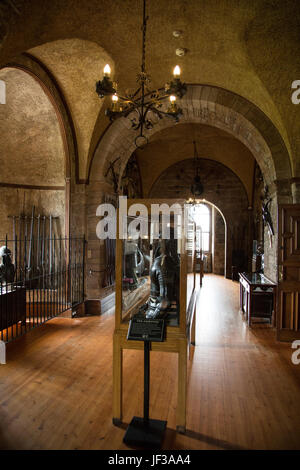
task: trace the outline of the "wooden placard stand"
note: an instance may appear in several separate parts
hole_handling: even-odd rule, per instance
[[[178,354],[178,387],[176,424],[178,432],[184,433],[186,429],[186,400],[187,378],[187,341],[186,322],[187,300],[187,255],[185,249],[185,240],[183,236],[181,240],[180,273],[180,303],[179,326],[166,326],[165,342],[154,342],[150,345],[152,351],[170,352]],[[115,321],[115,327],[113,339],[113,424],[119,426],[122,421],[122,400],[123,378],[123,367],[122,362],[124,349],[129,349],[144,350],[144,342],[138,341],[127,340],[128,325],[130,319],[126,315],[122,317],[122,277],[123,255],[123,240],[119,239],[117,227],[116,254],[116,298]],[[128,208],[133,204],[143,204],[147,207],[150,215],[150,210],[151,204],[159,204],[166,203],[171,205],[179,201],[173,200],[168,200],[143,199],[139,200],[127,200]],[[119,215],[118,213],[117,224],[119,228]]]

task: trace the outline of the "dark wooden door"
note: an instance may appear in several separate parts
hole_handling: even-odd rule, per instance
[[[278,267],[279,275],[278,292],[277,339],[283,341],[292,341],[300,338],[300,204],[292,205],[279,205],[278,231]]]

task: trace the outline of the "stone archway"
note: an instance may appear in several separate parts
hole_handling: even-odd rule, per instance
[[[241,96],[227,90],[218,87],[207,85],[188,85],[188,92],[180,103],[183,113],[180,123],[195,123],[206,124],[226,131],[246,146],[255,158],[261,170],[273,201],[271,209],[273,220],[277,221],[277,203],[291,203],[293,199],[292,191],[293,183],[290,155],[284,140],[272,121],[255,105]],[[113,188],[109,179],[105,178],[109,164],[119,158],[115,169],[121,178],[127,162],[135,149],[134,139],[136,135],[129,118],[120,119],[110,125],[102,136],[91,159],[89,171],[87,193],[88,239],[93,245],[95,238],[95,228],[97,223],[96,208],[105,193],[113,193]],[[277,277],[277,237],[271,246],[265,246],[267,260],[273,260],[266,274],[276,281]],[[147,131],[148,140],[161,130],[175,125],[174,121],[164,118],[157,123],[152,130]]]
[[[187,94],[180,102],[183,113],[180,123],[200,123],[217,127],[226,131],[242,142],[251,152],[255,158],[264,176],[266,183],[275,190],[279,189],[284,202],[291,202],[291,187],[286,188],[286,182],[291,183],[292,176],[289,152],[279,132],[270,119],[258,108],[252,103],[240,96],[221,88],[207,85],[189,85]],[[121,175],[129,158],[135,149],[134,140],[136,133],[131,127],[130,117],[118,120],[111,125],[102,137],[97,147],[90,165],[89,178],[89,183],[102,181],[108,164],[117,157],[121,157],[119,171]],[[174,121],[167,119],[161,119],[147,134],[148,138],[163,129],[174,125]]]

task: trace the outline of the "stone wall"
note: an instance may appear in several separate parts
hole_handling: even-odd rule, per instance
[[[86,190],[86,186],[82,184],[78,184],[72,183],[70,191],[71,191],[70,198],[70,235],[74,237],[82,237],[86,235]]]
[[[88,203],[86,206],[86,233],[87,241],[86,274],[86,299],[99,299],[103,293],[105,269],[106,265],[104,240],[99,240],[96,233],[96,228],[100,218],[96,216],[97,207],[108,198],[114,199],[113,188],[104,180],[91,182],[86,188],[87,193],[86,195]]]

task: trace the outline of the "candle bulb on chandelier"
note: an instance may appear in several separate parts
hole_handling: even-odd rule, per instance
[[[170,95],[169,99],[170,101],[170,106],[168,110],[169,113],[176,113],[177,111],[176,100],[176,96],[174,95]]]
[[[111,73],[111,69],[109,65],[110,64],[106,64],[103,71],[104,72],[104,76],[107,77],[109,77]]]
[[[118,96],[115,94],[113,94],[112,97],[112,111],[116,111],[115,112],[119,111],[118,102]]]
[[[173,74],[174,78],[179,78],[181,71],[179,66],[177,65],[176,65],[173,71]]]

